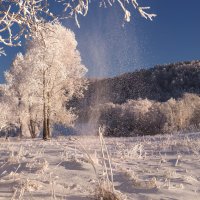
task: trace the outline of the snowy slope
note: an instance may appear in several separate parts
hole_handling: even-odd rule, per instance
[[[40,139],[33,140],[29,139],[18,140],[12,137],[8,142],[1,138],[0,145],[0,200],[15,199],[55,199],[78,200],[87,200],[92,198],[97,182],[95,174],[86,154],[83,152],[83,146],[93,159],[99,174],[102,174],[102,159],[98,137],[86,136],[88,137],[61,137],[44,142]],[[194,134],[182,135],[150,136],[130,138],[105,138],[112,160],[115,189],[126,195],[128,199],[151,200],[165,199],[200,200],[200,132]]]

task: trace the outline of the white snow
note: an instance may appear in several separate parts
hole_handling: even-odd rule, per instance
[[[0,200],[15,199],[50,199],[87,200],[91,198],[94,194],[95,187],[97,183],[96,177],[93,168],[79,143],[81,143],[93,159],[99,174],[101,174],[102,164],[100,143],[98,137],[88,136],[77,136],[75,137],[61,137],[55,138],[49,141],[43,141],[40,139],[25,139],[19,140],[15,138],[8,138],[10,140],[0,139]],[[195,134],[156,136],[150,136],[130,138],[105,138],[110,155],[112,163],[114,178],[115,189],[126,195],[128,200],[136,199],[145,200],[168,200],[166,199],[196,200],[200,200],[200,133],[193,133]]]

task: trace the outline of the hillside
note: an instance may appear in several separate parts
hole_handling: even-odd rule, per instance
[[[85,93],[84,98],[80,100],[74,99],[70,105],[76,108],[79,117],[77,121],[78,126],[81,125],[80,132],[96,132],[98,126],[102,125],[106,127],[106,135],[119,136],[144,135],[149,134],[160,134],[187,131],[199,131],[200,127],[200,100],[199,94],[200,92],[200,61],[192,61],[188,62],[181,62],[172,64],[155,66],[155,67],[148,69],[144,69],[130,73],[127,73],[113,78],[109,78],[98,80],[89,80],[89,84],[88,89]]]
[[[84,102],[87,102],[88,105],[92,105],[95,103],[100,103],[111,102],[120,104],[126,102],[126,100],[130,99],[147,98],[152,100],[161,101],[166,101],[172,97],[174,98],[178,98],[182,97],[183,93],[187,92],[194,93],[199,93],[200,79],[200,61],[193,61],[189,62],[182,62],[166,65],[159,65],[154,67],[150,69],[144,69],[139,71],[128,73],[112,78],[98,80],[94,81],[90,81],[88,90],[85,94]]]
[[[72,105],[82,110],[86,110],[90,107],[100,104],[111,102],[117,104],[121,104],[125,102],[130,99],[135,99],[135,100],[139,98],[144,99],[154,100],[160,102],[164,102],[172,98],[178,99],[182,97],[185,93],[189,93],[200,94],[200,61],[189,61],[187,62],[181,62],[165,65],[158,65],[152,68],[148,69],[144,69],[130,73],[126,73],[122,75],[113,78],[109,78],[98,80],[89,80],[89,84],[88,89],[85,93],[84,98],[80,100],[73,100]]]

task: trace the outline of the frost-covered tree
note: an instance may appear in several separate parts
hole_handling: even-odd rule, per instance
[[[34,87],[33,83],[30,80],[29,74],[31,73],[31,69],[27,64],[26,66],[26,61],[21,53],[19,53],[16,57],[12,65],[10,70],[6,72],[5,73],[6,84],[7,88],[5,92],[4,97],[9,104],[13,114],[15,115],[15,119],[16,123],[18,126],[20,131],[19,135],[22,136],[26,134],[27,136],[27,130],[25,129],[29,127],[29,129],[32,137],[35,137],[35,133],[33,130],[33,124],[36,120],[37,119],[33,118],[34,113],[33,108],[38,104],[37,102],[38,100],[36,95],[34,95],[33,87]]]
[[[74,17],[77,25],[79,26],[78,17],[76,16],[80,15],[84,16],[87,15],[91,1],[87,0],[0,0],[0,43],[9,46],[16,46],[21,45],[20,42],[21,36],[31,36],[31,33],[35,31],[39,28],[43,27],[45,21],[53,20],[56,18],[70,17]],[[149,9],[149,7],[143,7],[138,4],[137,0],[128,0],[124,1],[118,0],[99,0],[98,2],[100,7],[112,6],[114,3],[118,3],[122,9],[124,13],[124,20],[129,22],[131,17],[131,12],[128,5],[132,5],[144,18],[152,20],[156,15],[147,13],[145,10]],[[52,8],[58,4],[63,8],[63,14],[59,16],[56,16]],[[0,55],[5,53],[3,50],[3,46],[0,49]]]
[[[0,108],[1,112],[0,117],[0,131],[4,130],[5,129],[9,126],[10,120],[9,120],[11,112],[10,109],[9,105],[4,102],[0,102]]]
[[[13,115],[11,103],[9,97],[6,95],[8,88],[6,84],[1,84],[0,87],[0,120],[0,132],[3,132],[4,134],[8,134],[9,131],[15,127],[16,128],[17,126],[15,118],[15,116]]]
[[[32,120],[33,113],[37,113],[39,119],[42,118],[43,126],[43,138],[46,139],[50,136],[50,130],[51,124],[58,123],[58,124],[71,125],[76,117],[73,113],[72,109],[66,109],[66,105],[73,96],[80,97],[83,95],[83,90],[86,89],[87,82],[83,77],[87,71],[86,67],[81,62],[80,54],[77,49],[77,44],[74,33],[64,27],[60,23],[56,22],[54,23],[49,23],[45,24],[45,29],[42,28],[35,32],[28,44],[27,51],[24,56],[20,54],[17,56],[10,71],[6,73],[6,79],[9,86],[11,95],[13,92],[14,99],[17,99],[17,106],[18,112],[25,116],[24,121],[28,119]]]

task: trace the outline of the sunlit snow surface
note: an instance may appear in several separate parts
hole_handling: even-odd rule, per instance
[[[102,173],[100,144],[98,137],[86,136],[74,137],[59,137],[45,142],[40,139],[26,139],[18,140],[15,138],[8,138],[10,140],[0,139],[0,200],[15,199],[56,199],[79,200],[87,200],[91,198],[94,192],[97,181],[92,167],[79,142],[83,145],[92,158],[100,175]],[[130,138],[105,138],[111,156],[114,176],[115,189],[126,195],[128,199],[150,200],[171,199],[200,200],[200,133],[193,133],[195,134],[156,136],[150,137],[150,136]]]

